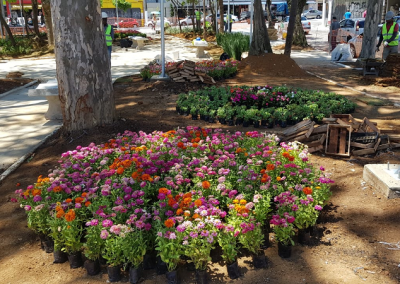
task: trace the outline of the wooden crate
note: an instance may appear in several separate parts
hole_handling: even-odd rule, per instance
[[[348,125],[328,124],[327,134],[325,152],[327,154],[341,156],[350,156],[350,144],[351,140],[350,140],[352,129],[352,125]]]

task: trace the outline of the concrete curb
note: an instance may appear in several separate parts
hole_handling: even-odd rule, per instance
[[[2,98],[13,93],[21,90],[37,83],[38,81],[39,80],[35,80],[31,82],[22,86],[11,90],[4,93],[0,94],[0,98]]]
[[[352,87],[344,85],[332,80],[328,79],[325,78],[308,71],[305,71],[309,74],[318,78],[329,82],[341,87],[346,88],[353,91],[370,97],[375,98],[382,99],[381,97],[367,93],[368,92],[363,92],[356,89]],[[393,101],[393,106],[398,107],[400,107],[400,103],[394,103]]]
[[[42,145],[53,135],[63,126],[61,125],[62,126],[58,126],[53,132],[48,135],[37,144],[31,151],[20,158],[13,164],[4,172],[0,175],[0,183],[9,175],[14,171],[27,159]]]

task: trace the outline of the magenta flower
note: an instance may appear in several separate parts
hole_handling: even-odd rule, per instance
[[[315,207],[315,210],[321,211],[323,209],[322,206],[318,205],[315,205],[314,209]]]
[[[105,220],[103,220],[102,225],[104,227],[110,227],[114,224],[113,223],[111,220],[107,219]]]
[[[107,239],[107,238],[109,234],[107,230],[102,230],[100,234],[101,239]]]

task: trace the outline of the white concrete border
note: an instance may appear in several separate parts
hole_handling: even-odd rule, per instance
[[[0,94],[0,98],[4,97],[13,93],[21,90],[22,89],[26,88],[39,82],[37,81],[39,80],[35,80],[31,82],[22,86],[13,89],[4,93]]]
[[[15,170],[27,159],[42,145],[46,142],[48,138],[49,138],[57,132],[62,126],[63,125],[59,125],[54,131],[48,135],[37,144],[31,151],[20,158],[13,164],[9,167],[8,167],[6,171],[3,172],[0,176],[0,183],[9,175]]]

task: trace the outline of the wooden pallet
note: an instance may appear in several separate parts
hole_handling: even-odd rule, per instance
[[[327,134],[325,152],[327,154],[341,156],[350,156],[350,140],[352,129],[352,125],[328,124]]]

